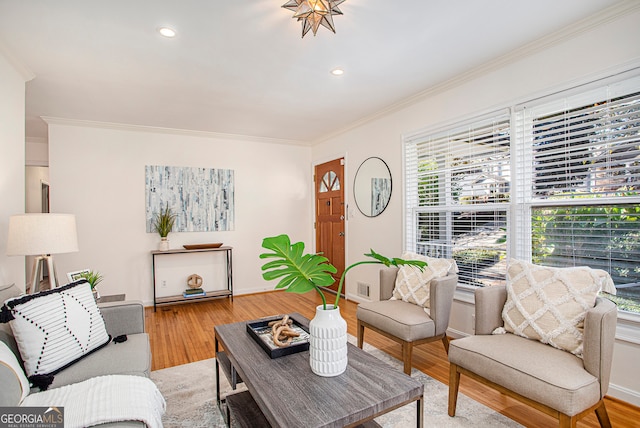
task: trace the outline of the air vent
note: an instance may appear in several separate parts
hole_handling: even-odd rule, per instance
[[[370,296],[370,285],[366,283],[360,282],[357,283],[358,286],[357,293],[359,296],[368,297]]]

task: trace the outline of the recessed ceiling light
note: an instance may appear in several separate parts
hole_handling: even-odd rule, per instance
[[[330,73],[335,76],[340,76],[344,74],[344,70],[340,68],[336,68],[332,70],[331,71]]]
[[[161,35],[168,38],[172,38],[176,36],[176,31],[170,28],[166,27],[161,27],[163,28],[159,28],[158,31]]]

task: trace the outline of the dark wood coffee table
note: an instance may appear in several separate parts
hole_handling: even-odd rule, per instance
[[[220,361],[230,361],[232,374],[241,378],[261,412],[272,427],[286,427],[299,428],[355,426],[415,401],[416,405],[417,427],[423,428],[423,384],[351,344],[348,345],[348,365],[346,371],[339,376],[326,378],[314,374],[310,369],[308,351],[272,359],[267,354],[246,331],[246,322],[215,326],[216,371],[218,404],[221,400],[219,384]],[[295,312],[292,317],[304,325],[308,325],[308,319]]]

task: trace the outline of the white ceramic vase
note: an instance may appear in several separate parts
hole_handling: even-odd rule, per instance
[[[159,251],[168,251],[169,249],[169,239],[166,237],[162,237],[158,247]]]
[[[326,311],[321,304],[316,309],[316,316],[309,322],[310,342],[310,365],[313,372],[319,376],[328,377],[338,376],[346,370],[348,360],[347,353],[347,323],[341,316],[339,307],[334,309],[334,305],[327,305]]]

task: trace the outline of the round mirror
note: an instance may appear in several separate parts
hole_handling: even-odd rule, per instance
[[[392,187],[391,173],[386,163],[381,159],[377,157],[372,157],[365,160],[359,167],[354,180],[354,197],[358,208],[363,215],[370,217],[375,217],[381,214],[386,208],[390,200]]]

